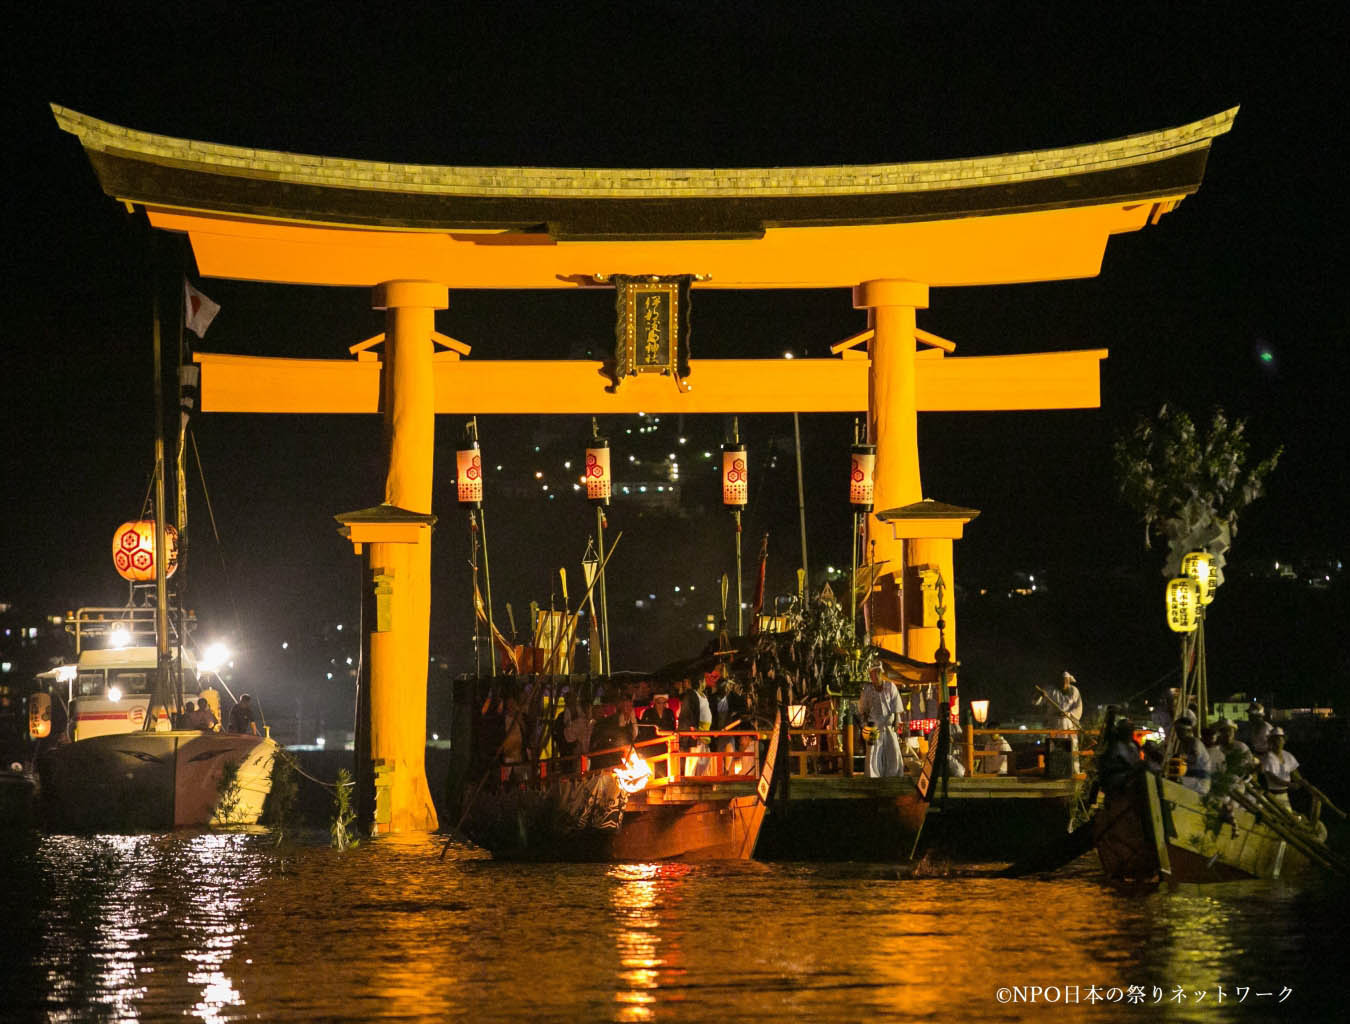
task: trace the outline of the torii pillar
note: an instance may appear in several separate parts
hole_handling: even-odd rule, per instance
[[[949,589],[952,583],[951,542],[924,538],[902,539],[876,516],[878,512],[922,501],[917,430],[916,369],[916,311],[928,307],[928,285],[918,282],[892,279],[867,281],[853,289],[853,306],[868,310],[869,328],[874,332],[868,344],[869,359],[867,432],[868,442],[875,445],[874,513],[867,517],[863,558],[886,566],[877,579],[877,590],[869,604],[869,624],[873,642],[886,649],[921,661],[932,661],[937,647],[937,630],[917,621],[906,621],[901,603],[911,568],[930,564],[940,571]],[[946,621],[948,649],[955,650],[955,616],[949,601]]]
[[[372,543],[370,556],[371,586],[379,579],[390,615],[366,624],[370,662],[367,678],[370,696],[370,755],[375,764],[380,787],[388,787],[388,814],[377,815],[374,832],[434,831],[438,824],[425,773],[426,696],[431,596],[431,529],[427,525],[412,543]],[[374,288],[373,307],[386,312],[383,394],[384,425],[389,454],[384,504],[426,516],[431,514],[434,454],[435,397],[433,355],[434,311],[448,307],[448,287],[428,281],[390,281]]]

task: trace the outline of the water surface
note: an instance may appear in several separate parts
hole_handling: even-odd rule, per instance
[[[0,911],[5,925],[2,1019],[46,1021],[403,1020],[555,1021],[934,1020],[985,1022],[1028,1020],[1340,1020],[1342,958],[1348,940],[1346,891],[1256,883],[1127,891],[1105,885],[1091,856],[1050,878],[1013,880],[926,864],[915,870],[885,865],[710,864],[516,865],[494,862],[479,851],[428,837],[380,840],[338,853],[315,837],[277,844],[269,834],[176,834],[171,836],[5,837],[0,848]]]

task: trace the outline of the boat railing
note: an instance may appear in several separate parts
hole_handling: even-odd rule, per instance
[[[539,779],[562,775],[585,775],[595,772],[612,770],[622,764],[632,751],[645,760],[652,774],[646,786],[659,788],[673,784],[705,784],[746,781],[757,777],[760,765],[759,740],[768,736],[753,730],[710,730],[662,733],[657,737],[615,747],[596,750],[581,754],[530,761],[502,761],[499,772],[500,781],[505,784],[536,772]],[[720,741],[730,741],[729,748],[717,749]]]
[[[1045,752],[1037,753],[1034,766],[1019,767],[1018,755],[1025,752],[1029,744],[1025,741],[1029,738],[1036,740],[1070,740],[1083,734],[1077,729],[1032,728],[1018,729],[972,728],[965,729],[961,738],[960,754],[968,777],[994,777],[1024,774],[1044,774],[1048,769]],[[1089,747],[1081,747],[1074,752],[1077,760],[1090,760],[1096,752]],[[1006,751],[992,745],[990,741],[996,735],[1007,741],[1011,749]],[[1075,770],[1075,777],[1082,777],[1084,773]],[[1000,762],[1005,770],[999,770]]]

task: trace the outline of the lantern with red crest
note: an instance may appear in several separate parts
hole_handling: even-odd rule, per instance
[[[851,467],[849,485],[849,500],[855,511],[869,512],[873,509],[876,449],[874,445],[856,444],[851,447]]]
[[[156,579],[155,548],[156,525],[154,520],[138,520],[124,523],[115,532],[112,549],[113,559],[116,570],[123,578],[133,582],[148,582]],[[165,576],[170,577],[176,572],[178,556],[178,531],[171,525],[165,525],[167,556]]]
[[[733,511],[743,509],[748,503],[748,457],[746,447],[743,443],[735,442],[723,444],[722,494],[724,506]]]
[[[585,452],[585,483],[587,499],[596,504],[608,505],[612,494],[612,483],[610,451],[606,438],[593,437]]]
[[[466,508],[481,508],[483,496],[483,472],[481,456],[478,440],[467,440],[456,452],[456,469],[457,499],[460,505]]]

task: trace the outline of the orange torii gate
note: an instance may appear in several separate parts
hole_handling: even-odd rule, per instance
[[[953,345],[916,327],[916,310],[927,308],[930,289],[1096,276],[1110,236],[1150,225],[1199,188],[1212,139],[1230,130],[1237,108],[1189,125],[1097,144],[973,159],[902,164],[782,168],[619,170],[402,165],[283,153],[171,138],[130,130],[53,105],[59,126],[79,138],[107,195],[145,210],[153,227],[187,233],[202,275],[266,282],[366,287],[387,317],[384,336],[353,347],[354,359],[331,361],[201,354],[203,411],[384,413],[390,439],[384,513],[343,519],[357,551],[369,544],[369,568],[386,598],[370,636],[371,754],[380,764],[387,810],[380,831],[432,830],[437,824],[423,770],[434,420],[435,413],[689,413],[867,411],[868,440],[876,445],[875,514],[866,523],[877,561],[887,563],[874,623],[876,642],[919,661],[933,661],[938,636],[930,621],[900,613],[900,596],[917,590],[921,575],[953,582],[952,548],[969,510],[923,505],[916,427],[917,412],[1097,407],[1101,350],[992,357],[953,357]],[[848,288],[855,308],[868,310],[868,330],[837,345],[829,360],[692,360],[686,388],[652,373],[629,378],[613,391],[599,361],[470,361],[468,346],[435,333],[434,311],[447,308],[449,290],[605,287],[612,275],[693,276],[695,289]],[[948,610],[948,646],[955,651],[954,615]]]

